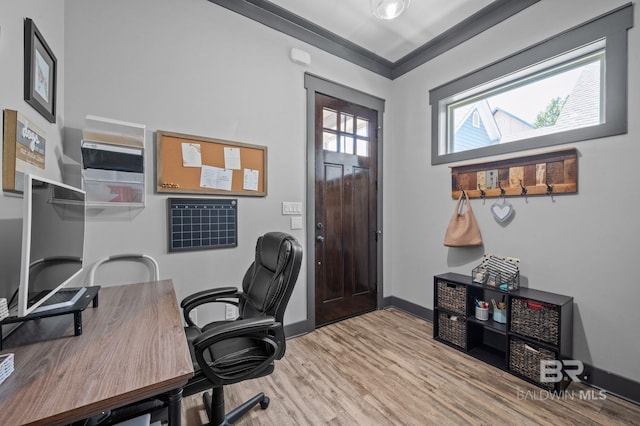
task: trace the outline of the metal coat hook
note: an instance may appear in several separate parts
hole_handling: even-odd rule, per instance
[[[486,195],[485,191],[480,187],[480,184],[477,184],[477,189],[480,191],[480,195],[483,200],[485,199]]]
[[[552,186],[547,183],[545,183],[545,184],[547,188],[546,193],[547,195],[551,195],[553,191],[553,186]]]
[[[503,188],[502,187],[500,182],[498,182],[498,186],[500,190],[500,196],[504,198],[505,193],[505,189]]]
[[[462,185],[459,185],[459,188],[462,193],[462,196],[465,197],[466,197],[466,194],[465,190],[464,190]]]
[[[521,192],[521,196],[526,196],[527,192],[527,188],[522,184],[522,180],[520,180],[520,185],[522,189]]]

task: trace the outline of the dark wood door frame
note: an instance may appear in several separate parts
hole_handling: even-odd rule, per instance
[[[305,87],[307,91],[307,171],[306,202],[307,220],[306,224],[307,238],[305,253],[307,261],[307,320],[306,331],[312,331],[316,326],[315,303],[315,214],[315,167],[316,163],[315,148],[315,93],[321,93],[376,110],[378,114],[378,182],[377,215],[380,231],[382,231],[383,217],[382,213],[383,197],[383,171],[382,167],[383,151],[383,117],[385,101],[379,98],[319,77],[306,72],[305,77]],[[384,233],[382,232],[379,239],[377,255],[377,309],[381,308],[383,304],[383,247]]]

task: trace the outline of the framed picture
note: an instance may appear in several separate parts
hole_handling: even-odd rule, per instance
[[[56,119],[56,88],[57,62],[55,56],[35,24],[30,18],[26,18],[24,28],[24,99],[51,123],[55,123]]]

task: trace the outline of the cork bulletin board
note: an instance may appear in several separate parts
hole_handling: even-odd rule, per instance
[[[267,196],[267,148],[263,146],[157,130],[156,137],[156,192],[227,195],[242,196]]]
[[[464,190],[470,198],[509,196],[546,195],[577,193],[578,188],[577,175],[577,150],[573,148],[497,161],[451,167],[452,186],[451,191],[452,198],[459,198],[460,190]]]

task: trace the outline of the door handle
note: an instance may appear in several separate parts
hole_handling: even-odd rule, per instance
[[[316,240],[321,243],[325,241],[325,237],[319,235],[319,236],[316,237]]]

